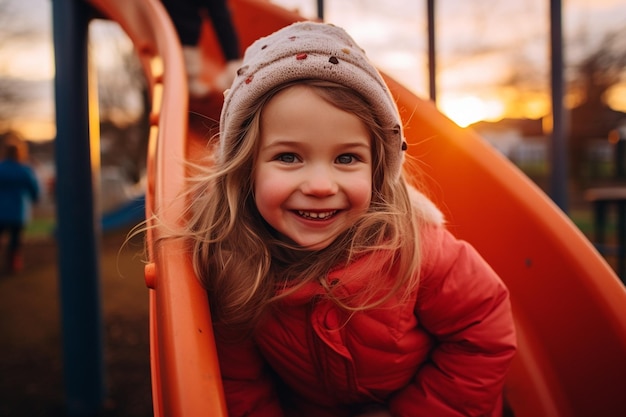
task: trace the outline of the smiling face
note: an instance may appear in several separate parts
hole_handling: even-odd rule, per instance
[[[268,102],[261,113],[259,150],[255,162],[255,170],[253,175],[255,203],[260,214],[281,236],[313,251],[325,248],[341,233],[353,224],[356,218],[368,210],[372,192],[372,154],[370,133],[359,118],[332,105],[323,99],[310,87],[303,85],[295,85],[282,90]]]

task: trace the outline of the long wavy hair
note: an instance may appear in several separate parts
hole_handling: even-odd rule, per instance
[[[386,134],[365,100],[354,91],[338,84],[316,80],[299,80],[331,105],[356,115],[371,132],[373,188],[369,210],[324,249],[314,251],[281,241],[257,211],[253,194],[253,176],[259,143],[261,113],[266,103],[280,91],[295,84],[290,83],[276,87],[249,109],[245,123],[237,134],[234,147],[208,163],[194,165],[190,191],[192,196],[186,238],[191,250],[195,272],[208,292],[214,323],[234,328],[241,327],[251,331],[268,306],[311,282],[320,283],[327,290],[325,295],[342,308],[353,312],[376,307],[395,296],[406,297],[419,281],[419,247],[418,218],[413,211],[404,177],[387,172],[386,155],[397,151],[385,138]],[[327,274],[333,269],[347,265],[356,259],[376,252],[384,254],[390,262],[384,262],[384,271],[372,271],[372,277],[393,273],[393,282],[381,283],[372,278],[357,296],[341,297],[326,284]],[[389,289],[381,298],[380,285]]]

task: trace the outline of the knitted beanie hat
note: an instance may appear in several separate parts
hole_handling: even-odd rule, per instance
[[[386,138],[397,151],[386,156],[390,173],[400,175],[404,147],[400,116],[396,105],[382,77],[366,56],[364,52],[344,30],[334,25],[314,22],[299,22],[290,25],[254,42],[245,52],[242,65],[230,89],[225,92],[225,98],[220,120],[220,141],[219,158],[226,158],[235,143],[251,107],[262,97],[275,87],[291,81],[306,79],[315,79],[335,82],[354,90],[364,97],[386,132]]]

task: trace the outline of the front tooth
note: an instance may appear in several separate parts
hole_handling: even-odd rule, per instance
[[[307,217],[317,219],[321,219],[326,218],[332,215],[334,213],[332,212],[323,212],[325,213],[311,212],[299,211],[299,214],[304,217]]]

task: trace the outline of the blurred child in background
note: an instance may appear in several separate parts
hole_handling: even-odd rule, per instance
[[[23,267],[23,261],[21,253],[24,229],[31,219],[32,204],[38,202],[40,195],[40,186],[32,168],[26,164],[26,145],[15,137],[11,137],[5,143],[0,162],[0,244],[6,233],[7,239],[4,260],[4,271],[10,274],[20,272]]]

